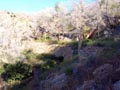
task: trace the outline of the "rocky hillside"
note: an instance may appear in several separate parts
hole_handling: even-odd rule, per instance
[[[81,51],[81,60],[79,60],[73,59],[75,60],[71,63],[67,63],[69,64],[64,66],[62,63],[59,68],[59,69],[56,70],[48,73],[44,80],[38,80],[37,82],[35,78],[41,76],[41,72],[37,75],[39,76],[33,76],[34,83],[32,87],[35,90],[120,90],[120,59],[119,54],[120,56],[119,45],[120,45],[119,40],[117,43],[113,41],[112,43],[105,41],[108,43],[99,43],[92,45],[83,47],[83,48]]]
[[[15,13],[7,11],[0,11],[0,90],[120,90],[120,11],[120,0],[96,0],[96,2],[88,4],[84,0],[77,1],[75,3],[71,2],[72,4],[70,8],[61,4],[59,3],[53,8],[47,9],[35,14]]]
[[[120,90],[120,46],[120,42],[115,39],[111,38],[113,39],[108,38],[110,39],[101,39],[89,40],[83,41],[82,49],[80,51],[81,54],[80,55],[81,59],[79,60],[76,52],[77,50],[77,43],[72,43],[66,44],[58,49],[57,48],[58,53],[56,56],[56,52],[54,55],[49,54],[45,54],[39,55],[39,59],[41,59],[48,62],[42,65],[37,63],[32,68],[32,74],[29,78],[24,81],[23,81],[20,83],[16,83],[14,86],[12,85],[11,89],[8,87],[10,90],[54,90]],[[71,57],[67,58],[60,58],[60,57],[65,54],[62,53],[66,52],[66,55],[64,56],[70,55]],[[67,52],[72,52],[72,56],[71,55]],[[46,48],[45,44],[46,43],[44,43],[40,45],[44,45]],[[34,57],[31,59],[35,59]]]

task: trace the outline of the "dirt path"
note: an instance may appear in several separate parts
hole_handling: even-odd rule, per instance
[[[53,51],[54,49],[59,48],[57,47],[61,45],[55,44],[50,44],[42,42],[38,42],[32,41],[30,42],[25,42],[25,47],[26,49],[30,49],[33,50],[34,53],[42,54],[43,53],[49,53]]]

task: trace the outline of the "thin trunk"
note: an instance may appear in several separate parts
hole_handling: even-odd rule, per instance
[[[82,40],[83,42],[82,34],[81,30],[79,30],[78,37],[78,57],[79,61],[81,58],[80,54],[81,54],[80,50],[82,46]]]

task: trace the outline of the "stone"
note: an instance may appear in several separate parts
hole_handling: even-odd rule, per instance
[[[58,84],[65,81],[66,76],[64,72],[63,74],[57,76],[50,82],[53,84]]]
[[[62,74],[57,76],[52,80],[50,82],[53,90],[61,90],[66,84],[66,80],[67,78],[65,73]]]
[[[105,64],[101,66],[96,69],[93,73],[95,82],[94,83],[94,88],[98,90],[113,90],[112,76],[113,72],[113,66],[109,64]]]
[[[0,90],[4,90],[8,87],[5,86],[5,83],[4,83],[2,78],[1,77],[0,75]]]
[[[101,66],[96,69],[93,73],[93,74],[95,78],[95,79],[100,80],[104,80],[112,76],[113,70],[113,66],[109,64],[105,64]]]
[[[46,80],[38,81],[38,83],[36,79],[36,82],[33,83],[35,83],[33,87],[34,87],[34,90],[62,90],[63,86],[64,88],[66,84],[67,79],[66,81],[67,78],[65,73],[62,73],[62,74],[54,76],[55,77],[51,77],[44,79]]]
[[[119,68],[115,70],[112,76],[112,79],[113,83],[119,80],[120,80],[120,68]]]
[[[84,81],[83,85],[82,85],[75,90],[94,90],[96,89],[92,89],[91,85],[93,81],[91,80],[87,81]]]
[[[56,57],[63,56],[65,60],[68,60],[72,58],[73,54],[73,50],[68,46],[63,46],[56,48],[56,49],[53,53]]]
[[[120,80],[115,83],[114,84],[114,90],[120,90]]]
[[[88,79],[88,73],[84,67],[80,66],[76,66],[73,70],[73,74],[75,78],[80,82],[78,83],[83,83],[84,81]]]

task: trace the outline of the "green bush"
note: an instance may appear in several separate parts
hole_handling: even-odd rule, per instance
[[[36,64],[34,63],[39,63],[40,61],[40,60],[36,58],[38,54],[33,52],[32,50],[25,50],[21,53],[25,56],[27,63],[28,63],[32,65]]]
[[[16,81],[20,81],[26,79],[32,75],[32,67],[28,64],[22,62],[18,62],[15,64],[4,64],[3,69],[4,67],[4,72],[2,73],[2,77],[4,80],[5,81],[9,83],[15,82]]]
[[[72,75],[73,71],[73,69],[69,67],[65,69],[66,76],[67,75]]]
[[[0,69],[0,74],[4,72],[4,68],[2,66]]]
[[[43,54],[45,53],[38,55],[37,54],[36,59],[41,60],[41,59],[44,60],[55,60],[56,58],[56,56],[51,54]]]
[[[120,43],[116,41],[112,38],[102,38],[100,39],[88,39],[84,40],[82,44],[84,45],[82,46],[91,46],[91,45],[105,47],[110,47],[114,48],[115,46],[115,48],[119,46]]]
[[[116,47],[119,43],[115,41],[113,40],[115,39],[111,39],[105,38],[107,39],[100,39],[96,40],[96,41],[95,45],[100,46],[112,47]]]
[[[34,54],[32,50],[24,50],[23,53],[26,57],[27,60],[31,60],[35,59],[37,54],[35,52]]]
[[[84,46],[88,46],[93,45],[97,42],[95,40],[89,39],[85,39],[87,40],[83,40],[82,45]]]
[[[66,42],[65,45],[74,46],[78,46],[78,41],[73,41],[69,42]]]
[[[56,61],[50,60],[47,61],[42,65],[41,66],[42,71],[44,72],[48,71],[52,69],[56,66]]]

